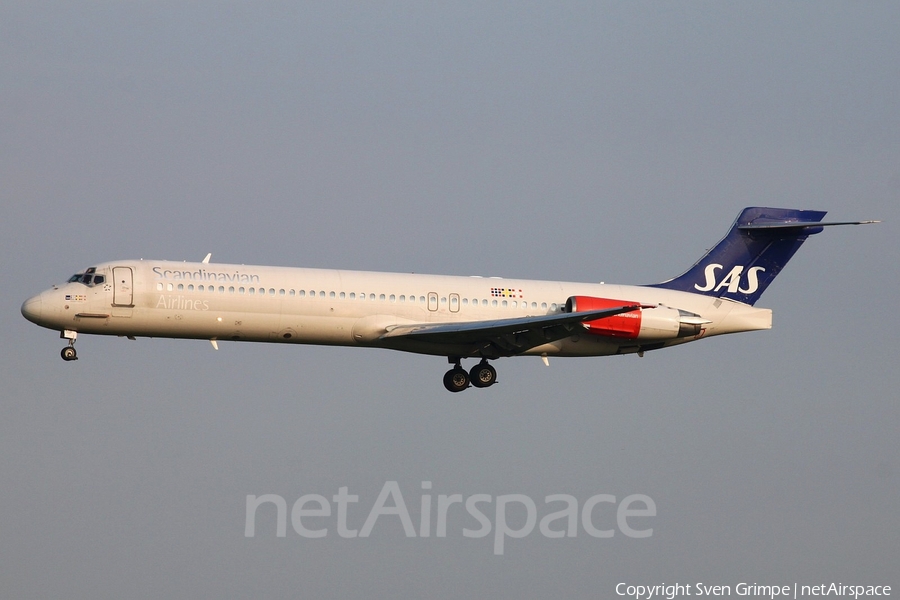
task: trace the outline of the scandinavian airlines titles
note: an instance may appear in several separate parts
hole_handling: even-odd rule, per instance
[[[248,274],[237,271],[230,273],[211,271],[206,269],[190,270],[176,270],[164,269],[161,267],[153,267],[153,271],[159,279],[202,281],[233,282],[240,283],[258,283],[260,279],[258,274]]]

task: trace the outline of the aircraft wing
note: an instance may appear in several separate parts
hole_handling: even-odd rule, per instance
[[[590,311],[483,321],[452,323],[418,324],[390,326],[380,338],[384,340],[402,338],[436,344],[445,344],[457,346],[468,345],[476,349],[491,347],[495,354],[508,356],[518,354],[536,346],[568,337],[584,322],[596,320],[639,309],[641,305],[634,304]]]

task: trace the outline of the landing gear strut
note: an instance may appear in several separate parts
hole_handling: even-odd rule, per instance
[[[484,358],[468,372],[460,365],[461,359],[450,356],[449,361],[456,365],[444,375],[443,382],[446,389],[451,392],[460,392],[466,389],[471,385],[478,388],[485,388],[493,385],[496,381],[496,371]]]
[[[59,337],[69,340],[69,345],[63,348],[60,353],[61,357],[64,361],[71,361],[78,360],[76,351],[74,346],[77,335],[77,332],[67,330],[61,333]]]

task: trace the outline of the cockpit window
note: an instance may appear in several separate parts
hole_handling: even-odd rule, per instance
[[[92,267],[85,270],[84,273],[78,273],[72,276],[68,281],[71,282],[79,282],[88,286],[92,286],[104,283],[106,277],[102,275],[95,275],[96,271],[96,267]]]

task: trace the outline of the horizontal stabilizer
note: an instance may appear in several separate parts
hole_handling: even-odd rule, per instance
[[[771,223],[756,223],[741,225],[737,226],[739,230],[755,230],[788,229],[814,228],[830,226],[849,225],[859,225],[879,223],[882,221],[874,220],[866,221],[853,221],[831,222],[808,223],[793,221],[787,221]]]

